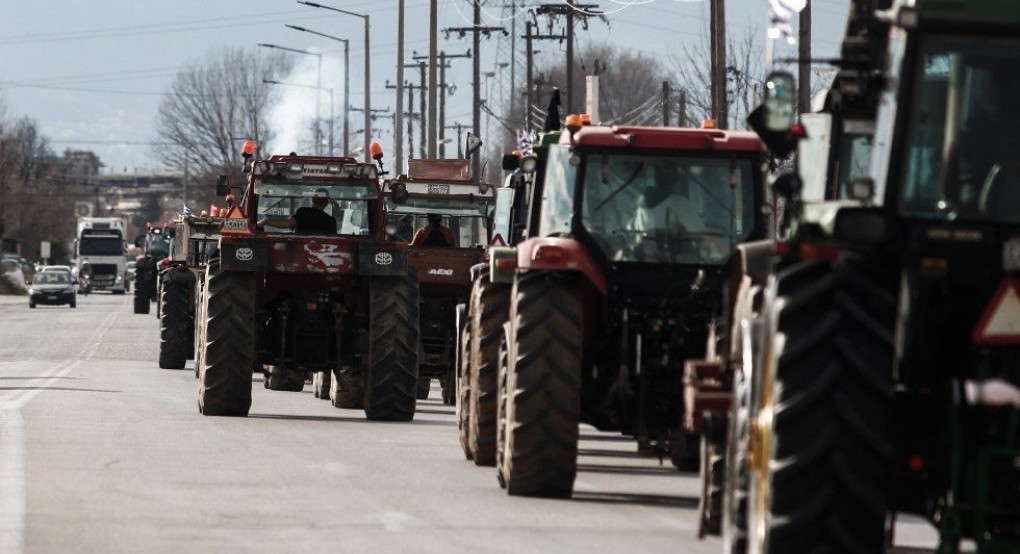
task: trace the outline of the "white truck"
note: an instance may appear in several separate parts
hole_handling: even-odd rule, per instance
[[[125,249],[126,245],[125,239],[127,223],[125,219],[114,217],[82,217],[78,219],[76,242],[77,274],[81,277],[83,265],[88,264],[91,271],[91,290],[107,290],[115,294],[124,294],[126,283],[124,278],[126,267]]]

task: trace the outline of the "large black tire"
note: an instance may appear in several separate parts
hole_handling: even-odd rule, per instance
[[[207,299],[205,319],[203,364],[201,370],[198,401],[199,409],[203,414],[213,416],[248,416],[252,399],[252,370],[254,366],[255,344],[255,308],[256,289],[255,274],[244,272],[220,271],[215,267],[210,267],[207,273],[206,289]]]
[[[461,354],[461,364],[457,378],[459,383],[456,401],[456,413],[458,424],[459,441],[467,460],[473,460],[473,452],[469,445],[469,439],[470,419],[471,415],[469,402],[470,394],[469,367],[470,345],[470,338],[469,329],[465,328],[462,333]]]
[[[468,328],[471,335],[469,361],[469,385],[468,407],[470,414],[468,421],[468,442],[469,456],[478,466],[494,466],[496,462],[496,440],[498,361],[499,348],[503,333],[503,325],[509,317],[509,294],[505,285],[491,283],[487,274],[483,274],[474,282],[470,299]]]
[[[497,480],[502,488],[507,489],[507,481],[503,471],[506,464],[506,449],[508,428],[507,423],[507,414],[509,394],[508,385],[508,343],[509,337],[506,336],[506,326],[504,326],[504,332],[501,340],[498,354],[497,413],[497,430],[496,453]]]
[[[771,418],[759,417],[758,439],[765,462],[754,466],[758,479],[752,479],[749,516],[751,536],[761,537],[762,553],[810,552],[882,552],[887,511],[887,488],[892,456],[888,425],[891,413],[894,328],[897,307],[894,274],[885,275],[878,267],[845,253],[836,262],[802,261],[780,271],[770,283],[764,307],[764,360],[772,360],[773,366],[763,366],[761,414],[773,414]]]
[[[369,420],[399,421],[409,421],[413,419],[416,403],[418,370],[419,316],[419,297],[417,280],[412,274],[399,277],[374,277],[369,282],[369,331],[368,360],[365,382],[364,411]]]
[[[159,367],[165,369],[181,369],[185,367],[189,352],[192,348],[193,337],[189,312],[189,288],[187,283],[164,281],[161,298]]]
[[[749,477],[747,467],[747,449],[749,443],[752,385],[749,373],[755,365],[753,361],[755,338],[760,323],[757,317],[740,325],[735,340],[741,341],[735,352],[736,359],[732,361],[733,369],[732,401],[729,414],[725,460],[726,477],[724,481],[722,524],[722,535],[725,554],[747,554],[747,521]]]
[[[511,294],[509,339],[507,346],[507,369],[506,438],[502,474],[508,493],[515,495],[565,498],[571,496],[577,470],[583,340],[583,310],[580,292],[574,279],[551,273],[530,273],[516,278]]]
[[[419,375],[417,383],[416,400],[424,400],[429,398],[431,390],[431,378]]]
[[[143,291],[141,286],[136,286],[133,298],[133,312],[136,314],[150,314],[150,304],[148,296]]]
[[[193,327],[194,361],[194,372],[196,379],[200,378],[200,371],[204,362],[204,335],[205,327],[204,323],[207,306],[207,296],[204,289],[205,279],[204,274],[196,285],[197,294],[196,305],[196,312]]]
[[[699,537],[721,534],[722,502],[725,471],[725,417],[718,413],[711,413],[705,419],[705,427],[699,440],[700,468],[700,477],[702,484],[702,492],[700,498],[699,512],[701,516],[700,521]]]

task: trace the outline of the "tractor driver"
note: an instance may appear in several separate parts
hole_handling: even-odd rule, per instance
[[[259,227],[266,225],[279,228],[293,228],[296,234],[308,234],[331,235],[337,234],[337,224],[335,219],[324,211],[329,202],[329,194],[327,189],[323,188],[315,189],[311,207],[305,206],[296,210],[292,217],[284,219],[263,219],[258,222]]]
[[[428,224],[419,229],[415,234],[410,244],[412,246],[428,246],[457,247],[456,238],[452,230],[442,225],[442,218],[440,214],[435,214],[431,213],[427,215]]]
[[[703,230],[703,218],[693,206],[689,197],[689,184],[686,179],[681,178],[675,161],[663,161],[652,163],[652,179],[647,184],[638,205],[631,227],[635,230],[684,230],[698,233]]]

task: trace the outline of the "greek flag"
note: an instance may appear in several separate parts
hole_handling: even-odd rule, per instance
[[[770,23],[767,35],[771,39],[785,38],[790,45],[797,43],[790,21],[794,13],[799,13],[806,5],[808,0],[769,0],[770,8]]]
[[[183,219],[191,216],[192,212],[190,208],[185,204],[183,204],[183,208],[180,214],[181,218]]]

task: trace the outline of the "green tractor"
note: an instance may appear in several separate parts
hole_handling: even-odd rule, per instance
[[[135,240],[135,245],[143,249],[143,254],[137,257],[135,275],[133,308],[135,314],[150,314],[150,304],[158,299],[159,265],[160,261],[169,257],[171,244],[174,233],[173,228],[166,226],[159,227],[149,225],[146,234],[138,236]]]
[[[795,176],[780,181],[776,191],[787,197],[792,234],[777,246],[777,257],[752,317],[743,322],[741,379],[735,378],[727,459],[732,470],[724,485],[723,535],[729,552],[879,552],[893,542],[896,512],[925,515],[939,529],[939,553],[958,553],[962,539],[972,539],[981,553],[1020,553],[1020,165],[1015,160],[1020,141],[1020,5],[1009,1],[886,0],[882,10],[874,0],[853,0],[852,12],[889,31],[861,44],[864,49],[883,44],[872,69],[845,90],[871,90],[877,107],[869,177],[854,179],[818,203],[803,200],[804,181]],[[792,95],[774,94],[792,85],[777,76],[763,111],[768,132],[792,129]]]

